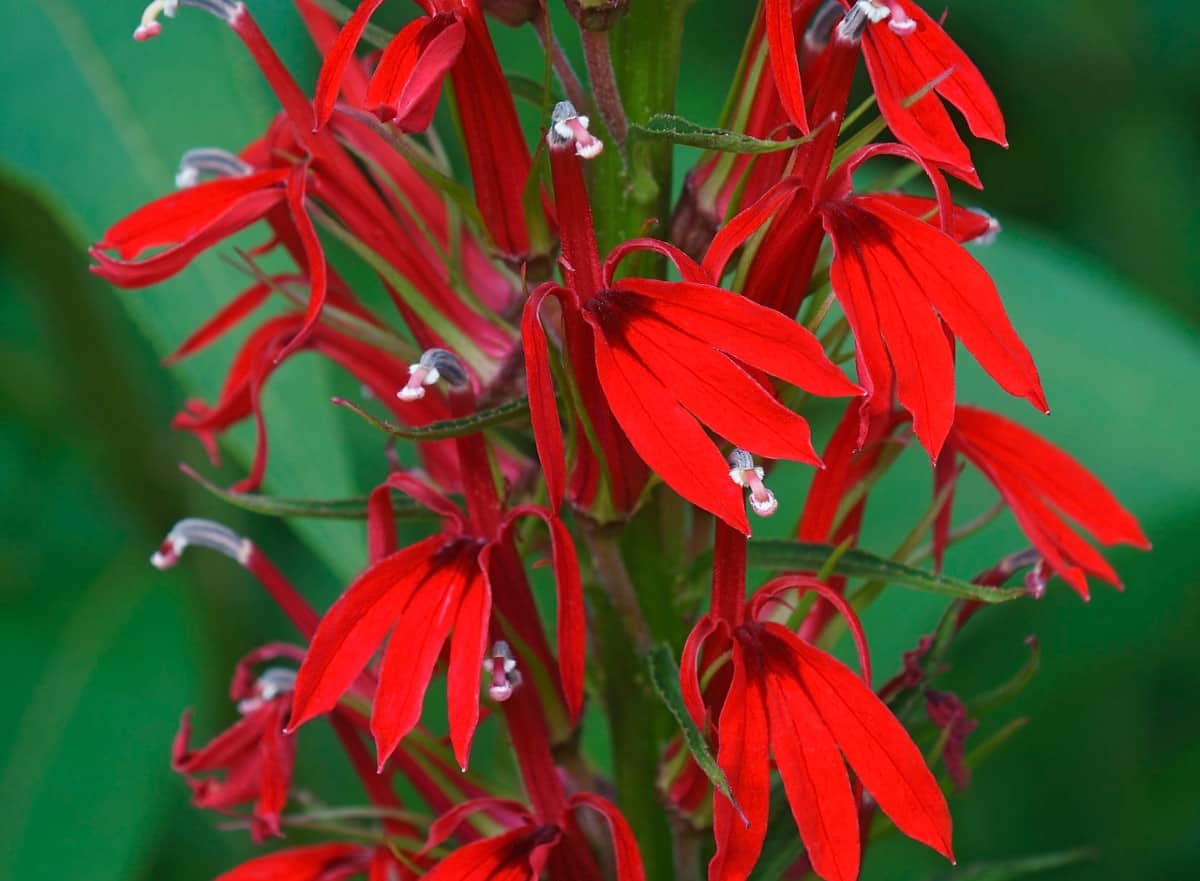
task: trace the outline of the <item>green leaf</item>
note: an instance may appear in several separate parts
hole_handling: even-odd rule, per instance
[[[1098,852],[1090,848],[1078,848],[1071,850],[966,866],[933,877],[930,881],[1012,881],[1076,865],[1080,863],[1095,861],[1099,856]]]
[[[413,427],[400,426],[379,419],[353,403],[341,398],[333,398],[334,403],[353,412],[372,425],[394,437],[419,441],[442,440],[471,435],[529,414],[529,402],[527,397],[521,397],[476,413],[470,416],[439,421],[425,426]]]
[[[300,499],[275,497],[261,494],[233,491],[216,485],[188,466],[182,465],[181,470],[214,496],[240,509],[265,516],[354,520],[364,520],[367,516],[368,497],[362,496],[352,498],[332,500]],[[437,516],[408,497],[392,493],[392,510],[397,519],[410,520],[436,519]]]
[[[762,139],[724,129],[704,127],[678,116],[670,114],[655,114],[644,124],[631,124],[630,136],[646,140],[740,154],[765,154],[792,149],[811,140],[815,133],[799,138],[783,140]]]
[[[668,645],[661,644],[646,655],[647,666],[654,689],[678,724],[686,746],[698,765],[704,772],[716,790],[722,793],[740,813],[741,809],[729,787],[728,781],[713,755],[703,734],[693,721],[685,706],[679,680],[680,674],[674,654]]]
[[[821,571],[839,552],[832,570],[840,575],[863,578],[933,594],[994,604],[1014,600],[1029,594],[1024,588],[987,588],[945,575],[941,575],[887,559],[859,549],[841,551],[837,546],[822,544],[778,540],[750,541],[748,552],[748,565],[755,569]]]
[[[518,74],[508,73],[506,79],[509,89],[515,98],[526,102],[540,111],[543,109],[543,102],[545,89],[543,83],[530,77]],[[551,102],[555,103],[562,100],[561,91],[552,83],[550,91]]]

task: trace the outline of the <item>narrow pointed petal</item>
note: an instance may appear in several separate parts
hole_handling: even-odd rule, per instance
[[[714,833],[717,851],[709,864],[708,881],[745,881],[757,862],[766,836],[770,800],[768,726],[761,681],[761,670],[748,671],[745,651],[740,643],[734,643],[734,674],[719,720],[720,742],[717,759],[745,816],[744,820],[727,798],[714,792]]]
[[[348,867],[354,864],[356,859],[365,856],[365,850],[362,846],[338,843],[288,849],[253,859],[219,876],[215,881],[318,881],[327,873],[340,867]]]
[[[789,177],[773,187],[752,204],[738,213],[716,233],[703,258],[702,267],[709,280],[714,284],[718,284],[729,260],[741,245],[779,211],[796,192],[799,185],[799,178]],[[789,0],[784,0],[785,7]]]
[[[749,535],[749,525],[740,491],[728,478],[728,468],[714,443],[693,417],[682,408],[668,389],[635,357],[619,346],[609,346],[597,332],[596,345],[596,365],[605,396],[614,414],[639,456],[678,493],[698,506],[720,517],[732,527]]]
[[[323,249],[305,205],[308,168],[308,162],[296,165],[288,179],[286,191],[288,208],[303,248],[305,267],[309,280],[310,292],[302,327],[276,357],[277,362],[285,359],[306,341],[319,320],[326,301],[328,285],[328,269]]]
[[[190,335],[164,360],[168,364],[175,363],[206,348],[226,334],[257,309],[270,297],[274,290],[269,282],[261,282],[250,287],[220,310]]]
[[[383,110],[399,128],[407,132],[421,132],[429,127],[439,99],[443,82],[462,49],[465,38],[465,26],[452,14],[440,14],[431,18],[417,19],[401,30],[387,46],[371,80],[366,97],[367,106]]]
[[[452,746],[460,767],[466,770],[472,742],[480,717],[480,680],[483,661],[486,655],[492,600],[490,588],[481,570],[476,570],[463,590],[460,604],[456,614],[447,675],[447,702]]]
[[[891,243],[889,227],[871,213],[853,202],[826,206],[825,221],[835,249],[831,277],[834,292],[854,315],[851,321],[869,370],[877,370],[871,362],[880,359],[872,347],[879,343],[865,338],[871,331],[871,318],[886,344],[901,404],[913,415],[914,431],[932,459],[938,455],[952,424],[954,411],[954,364],[950,348],[939,321],[922,290],[921,281],[909,264],[913,255],[899,253]],[[854,325],[859,323],[865,337],[859,337]]]
[[[396,551],[396,523],[391,501],[391,487],[385,484],[375,488],[368,497],[367,516],[368,560],[370,564],[375,564]]]
[[[781,101],[791,121],[803,132],[807,134],[809,130],[792,18],[793,0],[766,0],[765,21],[771,68]]]
[[[436,535],[391,556],[368,568],[333,605],[322,619],[298,673],[289,728],[293,729],[319,714],[331,709],[356,678],[397,620],[413,594],[431,575],[435,568],[433,557],[446,541],[444,536]]]
[[[535,843],[534,834],[529,828],[518,828],[498,836],[471,843],[455,851],[436,865],[423,876],[423,881],[534,881],[537,874],[530,865],[530,859],[534,852],[548,845]]]
[[[639,849],[631,828],[622,814],[612,803],[596,795],[587,792],[575,795],[572,799],[572,804],[576,807],[586,807],[601,815],[609,828],[616,859],[616,881],[645,881],[645,874]]]
[[[1016,422],[975,407],[961,406],[956,417],[956,430],[972,449],[972,459],[1001,463],[1046,496],[1049,501],[1066,515],[1082,525],[1103,544],[1129,544],[1142,549],[1149,549],[1149,543],[1137,520],[1095,476],[1065,452]]]
[[[887,226],[887,237],[895,254],[907,268],[913,282],[944,319],[956,336],[1000,386],[1015,396],[1025,398],[1040,410],[1047,410],[1044,392],[1033,359],[1013,327],[995,286],[987,272],[964,248],[944,233],[880,198],[868,196],[854,200],[881,220]]]
[[[355,50],[373,14],[384,0],[363,0],[343,27],[326,56],[317,83],[314,101],[315,128],[319,129],[325,125],[333,114],[346,70],[353,58]]]
[[[254,837],[260,841],[269,836],[281,836],[280,817],[288,799],[295,752],[295,738],[283,735],[286,707],[283,700],[274,700],[265,709],[260,746],[261,756],[261,769],[259,777],[259,795],[254,807]]]
[[[946,231],[958,243],[968,243],[994,232],[998,227],[995,221],[984,212],[954,205],[950,213],[948,227]],[[939,223],[939,206],[936,199],[900,193],[882,193],[873,195],[873,199],[879,202],[885,202],[913,216],[935,225]]]
[[[473,556],[442,560],[437,569],[412,595],[396,623],[396,627],[386,649],[381,667],[379,684],[372,707],[371,730],[375,738],[379,764],[383,766],[400,741],[419,721],[425,695],[443,646],[450,635],[464,590],[471,576],[469,567],[474,568]],[[478,694],[478,672],[475,681],[475,693]]]
[[[922,842],[952,860],[950,813],[943,794],[920,752],[904,728],[887,707],[851,670],[829,655],[796,639],[793,644],[797,657],[800,681],[853,770],[887,816],[908,836]]]
[[[815,872],[827,881],[856,881],[860,860],[860,843],[857,802],[852,792],[846,767],[833,737],[795,676],[791,657],[771,658],[765,682],[765,696],[772,749],[796,824]]]
[[[544,472],[551,509],[557,511],[565,494],[566,478],[565,450],[552,375],[547,339],[538,313],[542,304],[548,296],[562,297],[560,291],[552,286],[540,286],[528,299],[524,308],[521,328],[532,426],[539,460]]]
[[[821,462],[812,446],[808,423],[783,405],[741,367],[720,352],[662,321],[636,318],[627,322],[624,335],[634,354],[652,369],[686,409],[717,434],[738,446],[768,458],[796,460],[816,465]]]
[[[792,319],[731,292],[713,286],[683,282],[667,282],[645,279],[624,279],[615,284],[618,290],[630,291],[652,302],[649,306],[655,315],[747,364],[762,370],[814,394],[824,396],[852,396],[861,392],[825,354],[816,338]]]
[[[108,229],[96,247],[103,250],[115,250],[123,260],[134,259],[150,248],[182,242],[244,204],[244,200],[285,180],[289,175],[290,169],[274,169],[240,177],[221,178],[181,190],[147,204]]]
[[[718,630],[717,620],[711,615],[705,614],[697,623],[687,638],[680,662],[680,684],[684,703],[692,720],[701,731],[706,730],[707,712],[704,703],[700,680],[699,660],[706,640]]]

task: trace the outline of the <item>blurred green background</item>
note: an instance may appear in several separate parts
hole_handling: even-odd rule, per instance
[[[182,707],[195,706],[200,736],[221,730],[233,716],[224,692],[232,659],[258,642],[288,633],[240,570],[200,553],[167,575],[151,570],[145,559],[173,520],[186,513],[219,517],[252,534],[315,599],[326,603],[363,558],[358,527],[309,522],[293,533],[273,521],[234,514],[194,491],[174,469],[181,459],[203,465],[197,444],[166,427],[186,394],[211,398],[231,349],[223,347],[168,373],[156,361],[232,291],[238,279],[214,257],[152,292],[116,293],[87,274],[84,248],[114,219],[171,187],[173,166],[183,149],[203,145],[236,148],[259,133],[272,111],[266,90],[234,39],[202,14],[186,9],[157,42],[139,46],[128,38],[141,10],[137,0],[43,0],[9,5],[0,42],[0,498],[0,661],[7,681],[0,713],[0,879],[209,879],[250,852],[243,833],[225,833],[186,805],[185,786],[168,771],[169,745]],[[1012,149],[975,148],[987,191],[967,198],[999,216],[1008,231],[981,257],[995,273],[1021,332],[1037,356],[1055,413],[1037,426],[1101,475],[1139,515],[1156,546],[1153,555],[1112,554],[1129,587],[1123,596],[1102,587],[1087,607],[1059,582],[1043,602],[1006,606],[972,622],[945,682],[968,696],[1006,678],[1024,659],[1023,637],[1036,633],[1044,649],[1042,673],[1017,702],[981,726],[977,739],[1024,715],[1029,725],[976,774],[971,789],[953,804],[962,866],[1085,845],[1100,849],[1099,861],[1058,872],[1064,880],[1200,878],[1200,674],[1198,670],[1200,489],[1199,416],[1200,160],[1200,6],[1127,0],[955,0],[948,26],[988,76],[1008,113]],[[365,440],[361,430],[321,403],[347,381],[305,355],[273,379],[266,399],[274,440],[268,487],[293,496],[350,496],[366,485],[345,450]],[[715,121],[753,4],[697,0],[687,34],[679,110],[699,122]],[[881,677],[936,617],[937,605],[891,595],[867,618]],[[871,517],[868,545],[883,552],[897,541],[929,481],[924,468],[911,461],[889,483]],[[315,62],[285,0],[252,0],[256,15],[307,84]],[[871,852],[864,878],[940,878],[945,869],[909,843],[894,841]],[[968,575],[1019,544],[1008,523],[956,554],[954,571]],[[535,71],[540,63],[529,33],[501,35],[506,60]],[[964,395],[1037,421],[1001,398],[968,365]],[[320,735],[309,735],[299,779],[323,763]],[[990,503],[978,487],[962,501],[964,512]],[[238,432],[231,449],[244,455],[249,437]]]

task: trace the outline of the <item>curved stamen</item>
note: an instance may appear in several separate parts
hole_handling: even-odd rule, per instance
[[[249,174],[254,170],[251,166],[233,153],[217,148],[198,148],[186,151],[181,158],[175,180],[176,188],[183,189],[196,185],[204,174],[220,177],[241,177]]]
[[[445,349],[435,348],[425,351],[418,362],[409,366],[409,379],[406,385],[396,393],[400,400],[408,402],[422,399],[425,394],[425,387],[433,385],[443,378],[451,387],[461,387],[467,385],[468,377],[465,367],[455,354]]]
[[[854,44],[858,43],[868,23],[875,24],[887,19],[893,12],[888,6],[879,5],[871,0],[857,0],[854,6],[849,9],[836,29],[837,38],[843,43]]]
[[[843,8],[837,0],[828,0],[812,17],[804,35],[803,44],[805,51],[811,55],[819,54],[828,46],[835,23],[843,16]]]
[[[603,142],[588,131],[589,118],[578,113],[574,105],[569,100],[556,103],[552,113],[551,126],[547,136],[549,147],[561,149],[574,142],[577,157],[592,159],[603,151]]]
[[[295,670],[282,667],[274,667],[266,669],[255,683],[255,695],[246,698],[238,702],[237,707],[239,712],[244,715],[260,708],[266,703],[271,701],[282,695],[293,692],[297,675]]]
[[[222,524],[200,518],[187,518],[176,523],[157,550],[150,558],[151,564],[162,571],[177,564],[187,547],[192,545],[212,549],[246,566],[253,550],[253,543]]]
[[[498,702],[507,701],[512,695],[515,688],[521,684],[522,678],[507,641],[499,640],[494,643],[491,652],[491,657],[485,658],[482,665],[484,670],[492,676],[488,689],[489,697]]]
[[[736,449],[727,457],[731,467],[729,474],[734,483],[741,487],[750,489],[750,504],[754,513],[761,517],[769,517],[778,510],[778,502],[772,491],[766,487],[763,481],[765,474],[763,467],[756,467],[752,456],[747,450]]]
[[[154,0],[144,9],[140,23],[133,35],[135,40],[146,41],[161,34],[161,24],[158,20],[160,15],[174,19],[179,7],[186,6],[200,9],[227,23],[232,24],[239,18],[245,8],[241,0]]]

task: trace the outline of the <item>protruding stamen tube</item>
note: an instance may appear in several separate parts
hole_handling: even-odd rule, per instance
[[[198,8],[229,24],[233,24],[244,10],[244,4],[238,0],[154,0],[144,10],[140,23],[133,35],[135,40],[146,41],[161,34],[161,24],[158,20],[160,15],[174,19],[179,7],[184,6]]]
[[[233,153],[217,148],[197,148],[185,152],[181,158],[175,180],[176,187],[181,190],[195,185],[199,182],[202,175],[211,175],[217,177],[239,177],[249,175],[253,170],[252,166]]]
[[[888,23],[889,29],[900,36],[906,36],[914,32],[917,27],[916,21],[909,17],[902,5],[894,0],[887,0],[890,16]]]
[[[248,564],[253,548],[252,542],[227,527],[212,521],[196,518],[187,518],[176,523],[157,550],[150,558],[151,564],[162,571],[177,564],[187,547],[193,545],[218,551],[243,566]]]
[[[425,387],[433,385],[443,378],[451,387],[462,387],[468,383],[468,375],[465,368],[456,355],[446,349],[434,348],[425,351],[418,362],[409,366],[409,379],[406,385],[396,393],[400,400],[407,402],[415,401],[423,398],[425,394]]]
[[[886,6],[880,5],[872,0],[857,0],[854,6],[849,9],[836,29],[837,38],[843,43],[857,44],[861,38],[863,32],[868,23],[878,23],[888,18],[892,11]]]
[[[769,517],[778,510],[778,502],[772,491],[766,487],[763,481],[765,474],[763,467],[755,467],[752,455],[744,449],[735,449],[730,455],[728,460],[731,466],[729,474],[734,483],[741,487],[750,489],[750,504],[754,513],[761,517]]]
[[[805,32],[803,46],[806,53],[811,56],[819,54],[828,46],[835,25],[843,15],[843,8],[837,0],[829,0],[813,15]]]
[[[982,234],[971,240],[971,244],[986,246],[994,244],[1003,228],[999,220],[983,209],[975,208],[971,208],[971,213],[978,215],[987,219],[988,223],[986,231]]]
[[[291,693],[294,689],[296,678],[296,671],[289,668],[273,667],[266,670],[257,680],[255,684],[255,694],[238,702],[237,706],[240,713],[244,715],[260,708],[265,704],[284,694]]]
[[[492,676],[488,691],[489,697],[498,702],[506,701],[512,696],[514,689],[521,684],[522,678],[517,668],[517,664],[506,641],[498,640],[493,645],[490,656],[483,661],[483,669]]]
[[[588,159],[593,158],[601,153],[604,145],[602,141],[591,134],[588,129],[589,121],[587,116],[580,115],[571,101],[560,101],[555,107],[552,113],[551,126],[547,136],[549,147],[561,149],[574,142],[577,157]]]

